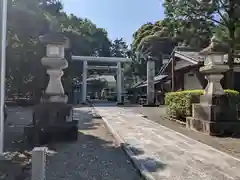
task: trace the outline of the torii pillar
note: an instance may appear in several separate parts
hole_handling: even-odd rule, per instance
[[[121,62],[118,62],[117,65],[117,99],[118,105],[119,105],[123,104],[122,99],[122,73]]]
[[[82,82],[82,103],[86,103],[87,99],[87,80],[88,68],[88,64],[86,60],[84,61],[83,62],[83,67]]]

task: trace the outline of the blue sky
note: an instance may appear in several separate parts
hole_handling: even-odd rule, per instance
[[[132,40],[132,34],[143,24],[147,22],[153,22],[160,19],[164,18],[164,10],[162,6],[162,0],[62,0],[64,4],[64,10],[68,13],[72,13],[80,17],[89,19],[99,27],[106,29],[109,34],[110,39],[116,39],[114,38],[124,37],[122,38],[130,44]]]

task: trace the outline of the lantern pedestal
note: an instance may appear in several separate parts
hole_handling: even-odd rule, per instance
[[[192,104],[192,117],[187,117],[186,122],[187,129],[188,128],[194,130],[203,132],[212,136],[232,135],[233,134],[240,133],[240,123],[237,119],[238,113],[237,115],[237,110],[231,106],[231,102],[229,102],[228,96],[224,94],[222,95],[210,95],[212,96],[202,95],[200,98],[200,103],[194,104]]]
[[[208,84],[204,91],[204,94],[200,98],[200,103],[192,104],[192,117],[187,117],[186,124],[187,128],[194,130],[199,131],[206,133],[210,135],[218,136],[227,135],[232,135],[240,132],[240,121],[238,121],[237,107],[233,106],[233,105],[230,101],[229,97],[225,94],[223,89],[219,81],[223,78],[223,73],[230,69],[228,66],[224,64],[224,54],[218,53],[208,53],[203,67],[200,68],[200,71],[206,75],[206,79],[208,80]]]
[[[29,144],[34,146],[47,144],[51,142],[64,141],[68,141],[77,140],[78,136],[78,121],[74,121],[72,118],[72,106],[67,104],[50,102],[45,102],[35,106],[33,110],[33,123],[25,127],[25,137],[27,141]]]
[[[63,73],[63,69],[68,68],[68,63],[64,56],[64,50],[68,43],[68,39],[63,36],[62,33],[51,33],[40,37],[40,41],[46,45],[46,57],[41,58],[42,65],[46,67],[49,77],[49,81],[46,90],[41,99],[41,103],[35,106],[33,110],[33,122],[25,128],[25,132],[24,130],[26,140],[33,145],[40,145],[49,143],[50,141],[67,140],[77,140],[78,134],[78,121],[74,121],[72,115],[72,106],[68,104],[67,105],[68,97],[65,95],[61,80]]]

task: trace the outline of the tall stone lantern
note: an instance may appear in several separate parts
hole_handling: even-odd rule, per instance
[[[225,93],[221,85],[220,80],[224,77],[224,73],[229,70],[229,66],[224,63],[225,55],[228,52],[218,51],[219,45],[220,44],[216,44],[215,40],[216,39],[212,38],[212,43],[199,54],[205,57],[204,66],[200,68],[200,72],[203,73],[208,81],[206,88],[204,90],[204,94],[200,98],[200,103],[192,104],[192,117],[187,118],[186,126],[190,129],[201,131],[210,135],[222,135],[226,133],[233,133],[240,132],[240,121],[237,120],[237,107],[233,107],[229,99]]]
[[[78,135],[78,131],[77,122],[72,119],[72,106],[67,103],[68,97],[65,95],[61,80],[63,73],[63,69],[68,68],[68,63],[64,56],[64,49],[69,47],[69,42],[67,38],[60,32],[51,33],[44,35],[39,38],[42,43],[46,46],[46,56],[41,59],[42,65],[45,66],[47,73],[49,76],[49,81],[46,89],[41,99],[41,103],[35,106],[33,110],[33,124],[28,126],[24,129],[26,137],[32,141],[31,138],[34,137],[34,143],[41,144],[45,144],[52,140],[76,140]]]
[[[61,80],[61,78],[63,74],[63,69],[64,69],[68,67],[68,63],[64,56],[65,47],[66,48],[68,48],[69,44],[69,40],[61,33],[50,33],[39,37],[41,43],[42,42],[45,46],[46,44],[46,56],[42,58],[41,62],[43,66],[45,66],[47,73],[49,76],[49,81],[45,93],[42,98],[43,103],[44,102],[56,102],[67,103],[67,96],[65,95]]]

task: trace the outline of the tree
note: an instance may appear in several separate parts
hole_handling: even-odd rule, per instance
[[[209,24],[213,23],[221,26],[225,28],[227,32],[229,39],[228,43],[229,47],[228,60],[228,64],[230,68],[229,72],[227,74],[227,88],[233,88],[233,60],[234,50],[236,49],[237,41],[236,43],[237,38],[236,35],[240,20],[240,0],[190,0],[192,1],[186,0],[165,0],[164,4],[165,8],[167,17],[173,20],[186,20],[190,22],[194,21],[198,21],[205,22]]]
[[[69,62],[69,68],[65,70],[65,73],[63,79],[64,83],[70,85],[74,78],[81,79],[81,63],[77,64],[70,61],[71,54],[91,56],[92,55],[109,56],[111,55],[110,46],[111,48],[111,43],[105,30],[98,27],[88,19],[79,18],[73,15],[67,15],[63,10],[63,6],[59,0],[11,0],[8,4],[8,34],[7,39],[8,43],[7,50],[7,67],[6,71],[7,77],[6,81],[8,89],[13,93],[22,93],[33,92],[37,90],[42,90],[44,87],[44,80],[46,75],[44,67],[41,65],[40,60],[45,55],[43,45],[39,43],[38,36],[50,32],[52,24],[51,20],[53,16],[57,23],[54,24],[56,28],[61,30],[70,39],[71,47],[66,53],[67,59]]]
[[[145,55],[150,53],[146,51],[151,49],[151,56],[158,60],[156,64],[156,72],[158,72],[162,65],[161,60],[161,54],[169,55],[173,49],[174,45],[179,45],[190,46],[199,49],[205,47],[208,43],[211,36],[211,31],[212,25],[209,25],[204,22],[197,22],[199,21],[192,22],[185,20],[179,19],[175,20],[168,18],[163,19],[163,20],[152,23],[149,22],[141,26],[133,35],[133,41],[131,47],[132,55],[138,51],[140,55],[141,54],[147,56]],[[139,58],[134,57],[134,71],[136,75],[140,76],[141,79],[144,79],[146,75],[146,59],[137,57]],[[165,39],[166,44],[164,45],[164,49],[160,49],[159,45],[162,47],[163,39]],[[167,50],[169,52],[160,52]]]
[[[191,47],[195,49],[200,49],[206,47],[209,43],[209,41],[212,35],[212,29],[214,28],[214,24],[210,22],[206,22],[201,20],[189,20],[181,19],[175,20],[167,18],[164,21],[165,26],[166,26],[171,37],[175,37],[175,39],[178,45],[183,46],[187,46]]]
[[[137,50],[137,48],[142,40],[144,38],[148,36],[153,35],[157,32],[162,32],[162,35],[170,37],[171,36],[171,32],[167,32],[167,28],[163,22],[164,21],[158,21],[154,23],[149,22],[141,26],[133,35],[133,41],[131,45],[131,50],[134,52],[138,51]]]
[[[231,41],[229,36],[228,31],[226,27],[227,26],[218,25],[214,30],[216,38],[220,41],[223,42],[227,42],[227,43]],[[236,50],[240,50],[240,24],[238,27],[237,25],[235,36],[235,48]]]
[[[6,71],[7,77],[7,87],[11,88],[15,92],[23,92],[30,88],[35,87],[35,85],[40,84],[41,81],[36,81],[37,73],[41,74],[43,69],[40,63],[40,58],[43,51],[38,41],[38,35],[40,34],[41,30],[47,23],[46,19],[44,17],[44,12],[37,0],[31,0],[24,1],[20,0],[18,1],[9,1],[8,6],[8,33],[7,40],[8,44],[7,49],[7,67]]]
[[[124,38],[119,38],[121,39],[116,39],[112,42],[111,47],[111,56],[114,57],[128,57],[129,53],[128,45],[127,44],[123,39]],[[124,63],[121,63],[122,68],[124,69],[123,74],[124,77],[129,75],[126,73],[126,69],[128,69],[128,65]],[[117,76],[115,73],[114,77],[117,83],[118,78],[117,80]]]
[[[127,57],[128,55],[128,51],[129,51],[127,43],[122,39],[124,38],[119,38],[121,39],[116,39],[112,42],[111,49],[111,56],[116,57]]]
[[[136,76],[137,76],[141,79],[145,79],[146,75],[146,68],[147,64],[146,59],[147,56],[150,56],[156,60],[156,72],[158,72],[162,65],[162,61],[163,55],[170,55],[175,45],[175,40],[169,37],[173,37],[174,31],[169,31],[170,26],[167,26],[166,20],[162,20],[164,21],[158,21],[154,23],[147,23],[141,26],[133,35],[133,42],[131,46],[131,49],[133,58],[133,65],[131,66],[132,70]],[[137,54],[134,57],[133,54]]]
[[[178,19],[176,20],[168,18],[165,18],[164,20],[158,21],[154,23],[150,23],[150,22],[143,25],[133,34],[133,38],[132,49],[135,52],[138,46],[142,39],[150,35],[153,35],[158,32],[162,38],[163,37],[167,37],[174,38],[179,45],[191,46],[191,47],[199,49],[207,46],[210,38],[211,38],[213,25],[202,21],[193,21]]]
[[[140,58],[140,53],[142,56],[143,52],[139,49],[143,47],[142,44],[140,48],[140,43],[143,43],[143,39],[150,36],[154,35],[156,32],[161,31],[164,29],[162,22],[163,21],[158,21],[154,23],[149,22],[145,24],[142,25],[133,35],[133,41],[131,45],[131,54],[133,61],[131,66],[128,70],[128,72],[132,72],[132,74],[133,78],[138,80],[141,79],[145,79],[146,75],[146,68],[147,64],[144,58]],[[135,77],[133,76],[137,76],[137,78]]]

